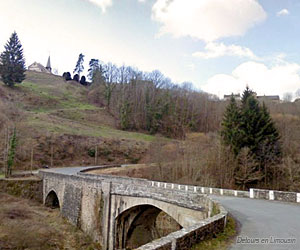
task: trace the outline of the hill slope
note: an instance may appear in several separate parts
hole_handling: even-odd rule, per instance
[[[1,138],[0,145],[1,152],[3,152],[7,128],[11,129],[16,125],[18,138],[18,146],[16,160],[16,167],[22,169],[28,169],[30,164],[31,152],[33,150],[35,167],[40,167],[43,165],[51,165],[52,161],[54,166],[85,165],[95,164],[94,156],[96,149],[98,154],[97,164],[110,163],[138,162],[145,153],[149,142],[153,140],[152,136],[140,133],[128,132],[116,129],[114,118],[103,108],[97,106],[89,102],[87,88],[73,81],[65,82],[62,77],[41,73],[28,71],[24,82],[12,88],[7,87],[0,80],[0,134]]]

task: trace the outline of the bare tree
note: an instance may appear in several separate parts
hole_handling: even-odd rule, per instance
[[[283,94],[283,101],[287,102],[291,102],[293,98],[293,94],[291,92],[287,92]]]

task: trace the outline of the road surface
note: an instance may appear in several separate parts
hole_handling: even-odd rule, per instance
[[[220,202],[228,212],[230,212],[241,224],[240,232],[235,242],[230,249],[236,250],[239,249],[243,250],[254,249],[265,250],[263,249],[278,250],[286,250],[291,249],[300,250],[300,205],[298,204],[254,199],[244,198],[240,198],[225,196],[210,196],[215,200]],[[252,244],[247,243],[241,244],[241,241],[247,242],[252,241]],[[274,243],[275,239],[278,240],[277,243]]]

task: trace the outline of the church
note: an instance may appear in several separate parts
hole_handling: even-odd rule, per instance
[[[50,61],[50,57],[49,55],[46,67],[45,68],[42,64],[35,62],[28,67],[28,70],[33,71],[47,73],[52,74],[51,62]]]

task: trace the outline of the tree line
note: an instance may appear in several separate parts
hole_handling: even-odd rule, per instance
[[[213,121],[214,97],[206,93],[194,90],[191,84],[177,85],[157,70],[149,73],[140,71],[131,67],[122,66],[118,68],[116,65],[109,63],[104,65],[99,65],[95,70],[91,70],[92,82],[91,94],[98,102],[107,107],[107,109],[117,120],[120,127],[125,130],[145,130],[152,134],[159,133],[168,136],[178,138],[184,138],[186,131],[198,131],[207,132],[212,129]]]
[[[219,128],[220,106],[217,97],[201,91],[195,90],[192,84],[187,82],[180,85],[176,84],[157,70],[150,72],[144,72],[133,67],[124,65],[120,67],[112,63],[104,63],[97,59],[90,59],[87,78],[89,82],[86,81],[84,85],[89,86],[89,99],[98,104],[105,107],[110,114],[114,116],[119,127],[124,130],[134,130],[145,131],[151,134],[159,133],[174,138],[184,138],[187,131],[207,132]],[[80,54],[73,73],[77,80],[84,69],[84,55]],[[66,80],[72,80],[70,72],[65,72],[63,76]]]
[[[173,182],[185,184],[192,184],[222,188],[247,190],[250,188],[258,188],[284,190],[299,190],[299,143],[295,144],[295,151],[292,146],[297,140],[297,135],[296,131],[292,131],[295,141],[289,140],[289,146],[283,143],[287,136],[281,137],[277,128],[279,124],[274,122],[270,115],[269,111],[264,103],[260,104],[255,96],[255,93],[247,87],[244,92],[241,101],[237,101],[233,95],[227,106],[223,116],[220,129],[214,132],[203,134],[199,133],[195,134],[189,134],[186,140],[182,141],[178,140],[170,142],[165,142],[161,138],[157,138],[150,146],[149,155],[150,156],[149,163],[156,163],[156,168],[149,170],[150,179],[168,182]],[[172,147],[166,147],[167,143],[172,143]]]

